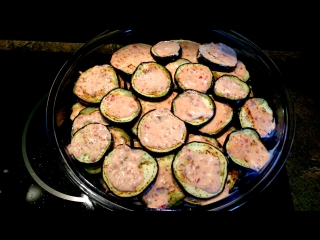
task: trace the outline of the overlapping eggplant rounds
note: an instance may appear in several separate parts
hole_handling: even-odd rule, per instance
[[[275,128],[275,124],[272,110],[264,98],[254,97],[251,86],[247,82],[250,76],[245,64],[239,60],[234,49],[222,43],[199,43],[187,40],[166,40],[154,44],[136,43],[127,45],[114,52],[109,63],[82,71],[75,84],[73,93],[79,98],[79,102],[74,104],[70,118],[73,122],[70,143],[66,148],[74,159],[82,163],[88,172],[91,165],[98,166],[91,173],[99,175],[108,192],[122,198],[136,198],[149,208],[156,209],[174,208],[180,204],[206,205],[228,196],[235,187],[240,172],[254,171],[258,172],[268,161],[270,153],[261,140],[270,137]]]

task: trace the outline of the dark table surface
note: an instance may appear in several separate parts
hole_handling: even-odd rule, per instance
[[[40,159],[50,165],[50,157],[45,149],[49,147],[44,140],[44,121],[40,121],[44,115],[44,103],[40,101],[46,96],[57,73],[65,62],[78,47],[105,29],[97,29],[86,34],[69,34],[65,31],[46,32],[42,35],[35,31],[25,35],[6,32],[0,38],[0,59],[2,86],[1,102],[3,103],[3,112],[0,125],[4,127],[0,141],[0,145],[3,152],[9,151],[9,155],[0,162],[0,205],[6,209],[48,209],[81,210],[86,211],[91,209],[81,203],[77,203],[59,198],[41,188],[27,170],[23,156],[22,144],[26,124],[33,110],[36,117],[31,118],[30,126],[33,130],[26,135],[27,139],[36,136],[38,140],[28,145],[28,157],[31,163],[33,158]],[[238,209],[238,211],[254,211],[258,209],[281,211],[320,211],[320,131],[319,94],[317,88],[317,75],[311,70],[313,65],[311,52],[303,40],[298,38],[294,41],[288,41],[288,33],[282,33],[282,38],[275,39],[249,31],[238,31],[259,46],[267,53],[276,64],[284,76],[285,85],[292,99],[295,112],[296,124],[295,135],[291,150],[285,165],[278,175],[266,189],[246,204]],[[59,190],[75,196],[81,196],[81,191],[72,187],[61,178],[61,183],[51,183]],[[37,200],[30,200],[30,194],[42,194]],[[59,173],[59,169],[52,168],[53,175]],[[46,181],[50,183],[50,176],[42,176]],[[39,107],[35,109],[38,103]]]

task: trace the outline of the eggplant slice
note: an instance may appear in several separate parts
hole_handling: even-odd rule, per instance
[[[106,94],[111,90],[119,87],[119,82],[116,71],[112,66],[108,64],[102,65],[97,65],[81,73],[75,84],[73,89],[73,93],[80,99],[86,103],[91,104],[98,104],[104,96]]]
[[[215,196],[219,194],[223,191],[227,177],[227,159],[222,151],[208,143],[200,142],[189,142],[181,148],[174,158],[172,168],[175,177],[182,187],[187,193],[194,197],[202,199],[207,199]]]
[[[188,124],[192,126],[200,126],[208,122],[215,114],[215,105],[211,97],[206,94],[193,90],[186,90],[175,97],[172,102],[172,108],[173,114]]]
[[[168,153],[178,148],[185,143],[187,136],[187,128],[184,122],[173,114],[169,109],[163,108],[157,108],[146,113],[140,120],[138,126],[138,137],[142,145],[147,149],[152,152],[159,153]]]
[[[225,151],[230,159],[237,165],[245,168],[250,170],[257,171],[257,172],[266,164],[269,159],[270,154],[269,152],[261,140],[259,133],[255,129],[251,128],[242,128],[244,129],[237,130],[230,133],[225,141],[224,146]]]
[[[139,64],[131,78],[131,86],[134,93],[139,97],[145,99],[151,99],[156,100],[163,99],[171,94],[173,87],[172,79],[171,74],[168,69],[158,63],[154,62],[144,62]]]
[[[167,64],[176,60],[181,56],[182,50],[182,49],[178,42],[170,40],[168,41],[161,41],[157,43],[151,47],[151,54],[154,59],[159,63],[163,65]]]
[[[199,46],[199,50],[197,58],[199,63],[202,63],[209,66],[211,70],[216,71],[226,72],[230,72],[234,70],[236,68],[237,62],[237,55],[236,51],[232,48],[228,46],[223,43],[217,43],[209,42],[211,43],[206,43]]]
[[[139,101],[135,95],[131,91],[120,88],[116,88],[104,96],[100,103],[100,110],[103,116],[107,118],[110,121],[114,123],[128,123],[132,122],[139,116],[141,109],[141,105]]]
[[[136,149],[124,144],[115,147],[105,158],[103,162],[102,169],[103,180],[104,180],[108,187],[114,194],[118,196],[127,198],[136,196],[140,194],[149,187],[149,186],[155,179],[157,175],[158,171],[158,165],[156,159],[143,149]]]
[[[99,123],[90,123],[81,128],[77,131],[76,131],[71,140],[71,143],[67,147],[68,152],[77,160],[82,163],[90,164],[99,162],[104,156],[112,144],[112,136],[107,126]]]
[[[272,110],[268,103],[265,99],[261,98],[249,98],[240,109],[239,114],[240,123],[242,127],[250,127],[256,129],[262,139],[270,137],[275,129],[275,121]]]

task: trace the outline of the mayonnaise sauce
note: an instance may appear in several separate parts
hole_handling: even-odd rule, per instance
[[[177,99],[175,101],[174,115],[185,121],[190,122],[197,119],[208,119],[212,117],[214,113],[214,112],[213,108],[211,108],[203,101],[203,97],[197,93],[192,91],[186,91],[182,93],[181,93]]]
[[[118,145],[113,151],[111,158],[108,162],[108,164],[104,166],[103,170],[114,188],[120,191],[126,191],[131,192],[135,190],[138,186],[142,184],[144,180],[144,176],[143,172],[139,167],[142,161],[143,157],[143,151],[136,149],[132,149],[126,145]]]
[[[178,43],[174,41],[161,41],[157,43],[152,47],[154,53],[158,56],[162,57],[173,56],[177,56],[179,55],[179,51],[180,47],[179,43]]]
[[[214,193],[220,190],[222,183],[220,179],[220,161],[218,157],[206,152],[204,153],[195,152],[186,146],[182,148],[179,158],[184,160],[185,164],[181,165],[180,169],[183,173],[188,183],[205,191],[209,193]]]
[[[158,108],[146,114],[148,114],[139,126],[140,130],[139,138],[142,145],[146,147],[157,149],[166,149],[174,147],[183,144],[185,140],[186,136],[186,127],[184,122],[175,116],[173,114],[169,109],[163,108]]]

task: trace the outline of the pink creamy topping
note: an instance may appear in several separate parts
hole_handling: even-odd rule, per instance
[[[158,149],[166,149],[180,145],[184,143],[186,130],[186,127],[183,121],[174,116],[170,110],[163,108],[158,108],[148,113],[147,117],[145,117],[140,127],[140,134],[139,138],[142,145],[148,147]]]
[[[99,66],[97,65],[86,71],[81,74],[77,81],[75,85],[75,93],[79,96],[89,96],[93,98],[101,99],[106,93],[115,88],[119,86],[117,82],[115,82],[113,78],[115,73],[113,68],[109,65],[105,65]]]
[[[229,76],[222,76],[215,82],[215,86],[214,87],[217,92],[221,93],[225,96],[231,96],[236,99],[241,99],[245,98],[248,94],[248,93],[240,84],[236,82],[231,80]]]
[[[193,151],[186,146],[182,148],[180,157],[178,158],[186,162],[181,166],[182,170],[185,176],[187,181],[191,184],[209,193],[214,193],[220,190],[221,186],[220,173],[220,162],[218,157],[208,153],[201,153]]]
[[[210,87],[212,82],[212,75],[211,70],[206,68],[201,65],[197,66],[191,64],[187,66],[184,66],[182,70],[180,72],[178,78],[178,80],[185,89],[190,89],[197,90],[197,91],[205,93]]]
[[[233,108],[229,105],[225,103],[220,103],[222,102],[215,101],[215,114],[212,120],[198,130],[200,130],[200,132],[211,134],[214,134],[221,130],[226,124],[226,119],[229,119],[231,114],[232,114]]]
[[[178,55],[179,53],[180,46],[179,43],[172,41],[161,41],[154,45],[153,48],[154,54],[155,52],[157,56],[164,57]]]
[[[163,70],[156,66],[153,66],[149,65],[151,66],[147,68],[149,69],[143,70],[144,72],[145,73],[135,77],[134,83],[134,87],[144,94],[152,94],[165,91],[168,87],[168,85],[169,85],[167,76],[163,71]]]
[[[111,139],[111,132],[107,129],[105,125],[94,123],[96,124],[90,124],[85,126],[81,131],[76,134],[76,137],[73,137],[70,144],[67,147],[70,154],[74,155],[75,158],[79,159],[86,155],[89,157],[84,162],[95,162],[105,152],[106,148],[110,143]]]
[[[114,188],[120,191],[126,191],[131,192],[135,190],[138,186],[142,184],[144,180],[144,176],[143,172],[139,167],[142,161],[143,157],[143,151],[136,149],[132,149],[126,145],[118,145],[113,152],[112,157],[106,166],[104,166],[105,175],[107,175],[110,182]]]
[[[102,104],[103,104],[106,115],[111,116],[115,118],[123,118],[132,116],[137,110],[139,106],[137,102],[132,97],[118,94],[111,94],[102,99],[101,105]]]
[[[82,105],[82,104],[78,102],[76,103],[72,106],[72,112],[70,116],[70,120],[74,120],[74,118],[78,115],[80,111],[86,107],[87,106]]]
[[[248,100],[247,100],[243,107],[244,107],[246,114],[245,118],[248,118],[253,127],[257,130],[261,137],[268,137],[271,132],[275,129],[275,123],[272,112],[267,112],[262,105],[262,103],[257,98],[253,98]]]
[[[267,161],[270,155],[270,154],[266,148],[261,141],[255,140],[257,139],[248,138],[246,134],[237,134],[235,135],[231,135],[228,142],[228,154],[232,155],[234,158],[239,159],[244,159],[250,168],[251,168],[258,171],[262,168]]]
[[[200,53],[207,59],[208,59],[213,62],[222,65],[231,66],[235,66],[237,63],[237,57],[236,53],[233,48],[230,47],[222,43],[214,43],[210,42],[212,43],[200,45],[199,48],[199,53]]]
[[[127,73],[132,74],[136,68],[141,62],[145,62],[154,61],[150,53],[151,45],[136,43],[138,44],[132,44],[128,45],[121,49],[120,49],[113,54],[110,61],[111,65],[118,69],[119,69]]]
[[[180,94],[178,98],[175,101],[175,109],[174,114],[182,120],[190,122],[196,119],[198,119],[205,118],[205,119],[213,117],[214,111],[203,101],[203,97],[197,93],[192,91],[187,91],[185,92]]]

